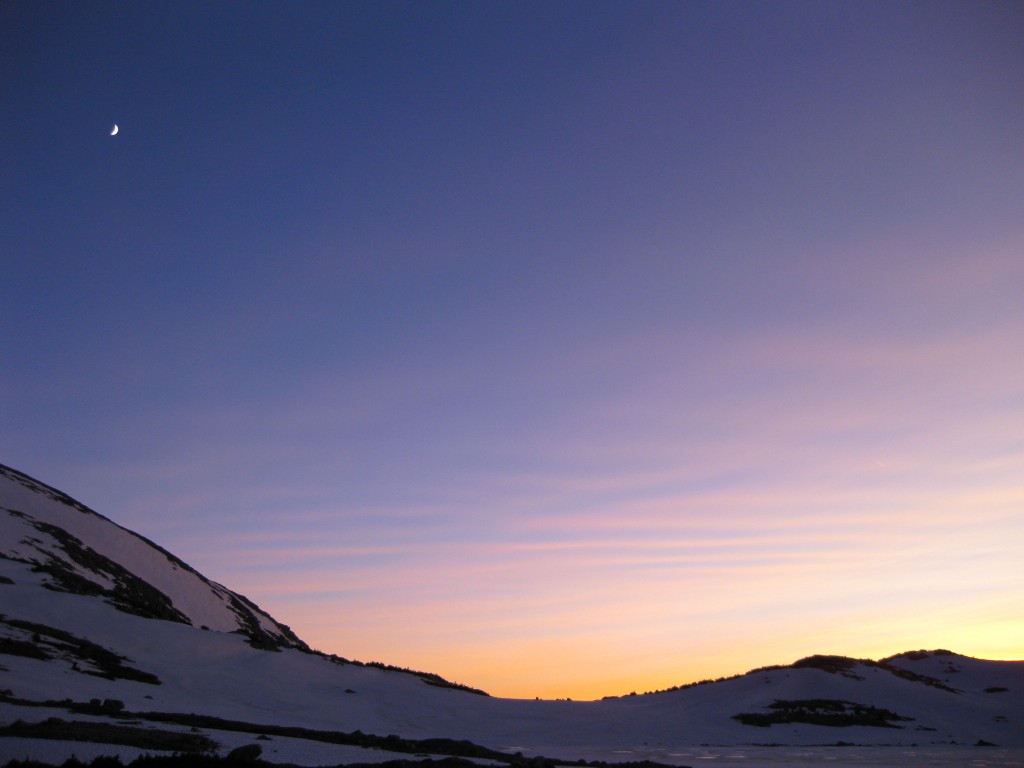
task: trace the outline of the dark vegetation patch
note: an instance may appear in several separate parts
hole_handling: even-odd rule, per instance
[[[861,680],[865,678],[855,673],[854,668],[859,665],[870,668],[876,668],[884,670],[902,679],[923,684],[958,694],[960,692],[933,677],[913,672],[892,664],[888,660],[878,661],[867,659],[854,659],[842,656],[814,655],[799,660],[790,666],[794,669],[805,668],[812,668],[854,679]]]
[[[745,673],[702,680],[653,691],[647,691],[644,695],[665,693],[737,679],[755,674],[793,669],[812,668],[858,680],[865,678],[854,670],[859,666],[879,668],[902,679],[923,684],[953,693],[960,693],[960,691],[933,677],[913,672],[895,665],[889,662],[901,658],[909,658],[909,654],[900,654],[880,661],[847,657],[835,655],[813,655],[799,660],[789,665],[773,665],[756,668]],[[910,652],[924,654],[923,658],[929,654],[936,655],[954,655],[952,651],[939,650],[928,652]],[[619,698],[619,696],[605,696],[604,700]]]
[[[944,649],[924,650],[922,649],[903,652],[881,660],[884,662],[890,662],[898,659],[902,659],[914,661],[924,660],[932,656],[955,656],[956,654],[950,650]]]
[[[667,693],[738,679],[746,676],[763,672],[782,670],[788,668],[786,665],[774,665],[757,668],[749,671],[748,672],[715,678],[709,678],[651,691],[646,691],[641,695],[650,695]],[[603,700],[622,698],[621,696],[603,696]],[[636,692],[632,692],[626,696],[635,696]]]
[[[157,676],[126,665],[129,659],[97,644],[66,631],[38,623],[8,618],[0,613],[0,626],[5,626],[23,637],[0,639],[0,652],[45,660],[58,657],[71,661],[76,671],[109,679],[120,679],[157,685],[161,683]],[[92,669],[78,667],[79,662],[86,664]]]
[[[97,514],[66,494],[58,490],[40,482],[23,473],[1,464],[0,465],[0,474],[5,476],[12,480],[33,491],[84,513]]]
[[[371,764],[373,768],[410,768],[414,766],[471,766],[481,768],[470,759],[487,759],[506,764],[514,768],[551,768],[555,766],[578,766],[582,768],[601,768],[607,764],[602,761],[574,761],[551,759],[539,756],[527,758],[520,753],[510,754],[485,747],[469,741],[444,738],[406,739],[396,735],[379,736],[358,731],[348,732],[325,731],[293,726],[284,726],[248,723],[195,714],[156,712],[126,712],[121,701],[93,699],[90,703],[65,701],[27,702],[8,695],[0,695],[0,700],[28,706],[62,707],[77,713],[114,715],[124,720],[143,721],[188,727],[195,731],[200,729],[251,734],[258,739],[266,740],[271,737],[284,737],[324,743],[411,754],[444,756],[444,759],[402,760]],[[60,736],[31,735],[27,738],[52,738],[122,744],[130,742],[109,739],[121,733],[116,730],[104,732],[104,738],[86,739],[71,735],[67,722],[55,717],[43,723],[14,725],[23,728],[43,726],[65,734]],[[612,763],[617,768],[670,768],[651,761]],[[150,734],[161,732],[122,725],[116,727]],[[26,732],[9,732],[10,727],[0,730],[0,735],[24,736]],[[174,732],[171,736],[191,735]],[[123,738],[142,738],[128,734]],[[177,749],[154,746],[153,749]],[[91,727],[98,723],[82,723]]]
[[[47,561],[35,565],[34,570],[46,573],[53,581],[46,586],[54,590],[89,595],[101,595],[112,605],[121,611],[146,618],[153,618],[187,624],[191,623],[185,615],[176,609],[168,596],[118,563],[97,552],[64,529],[48,523],[27,518],[29,523],[40,532],[52,538],[72,562],[82,568],[112,582],[115,586],[108,588],[96,583],[81,575],[66,561],[49,554]]]
[[[468,741],[441,738],[421,739],[404,739],[396,735],[381,736],[365,734],[360,731],[348,732],[326,731],[293,726],[266,725],[224,719],[206,715],[159,712],[124,712],[122,701],[93,699],[89,702],[59,701],[27,701],[3,692],[0,696],[0,701],[26,706],[62,708],[75,713],[99,715],[115,715],[121,718],[190,727],[267,736],[287,737],[325,743],[416,754],[423,753],[458,757],[491,759],[512,763],[513,756]]]
[[[842,700],[824,699],[807,699],[805,700],[777,700],[767,706],[768,712],[754,713],[741,713],[731,717],[747,726],[768,727],[778,724],[803,723],[821,726],[836,727],[861,726],[887,728],[903,728],[895,723],[913,720],[885,709]]]
[[[957,694],[962,692],[933,677],[913,672],[889,663],[885,661],[880,662],[873,662],[873,664],[881,668],[902,679],[920,683],[946,691]]]
[[[124,764],[118,756],[104,756],[85,762],[72,758],[57,767],[33,760],[10,760],[4,768],[230,768],[234,766],[245,766],[253,768],[281,768],[249,753],[240,753],[241,748],[224,757],[199,753],[185,753],[170,755],[144,755]],[[344,764],[346,768],[480,768],[479,764],[458,757],[445,757],[440,759],[396,760],[374,763],[354,763]],[[598,767],[612,765],[618,768],[670,768],[650,761],[611,764],[580,761],[574,765]],[[533,758],[519,763],[530,768],[547,768],[566,764],[541,758]]]
[[[847,671],[859,664],[860,660],[854,658],[836,655],[814,655],[802,658],[790,665],[792,669],[807,668],[813,668],[832,673],[839,673]]]
[[[325,743],[378,749],[395,752],[418,754],[422,753],[460,757],[490,759],[510,762],[510,755],[468,741],[443,738],[415,739],[405,739],[395,735],[379,736],[358,731],[350,732],[326,731],[293,726],[255,724],[203,715],[159,712],[131,712],[123,716],[150,721],[223,731],[251,733],[272,736],[294,738]]]
[[[348,665],[380,669],[385,671],[398,672],[413,675],[421,679],[424,683],[437,687],[448,688],[483,696],[490,696],[485,691],[462,684],[449,681],[437,674],[415,670],[374,661],[364,662],[347,659],[334,654],[329,654],[318,651],[312,651],[315,655],[319,655],[335,664],[343,666]]]
[[[47,660],[52,657],[32,642],[11,638],[0,638],[0,654],[25,657],[40,660]]]
[[[309,653],[310,647],[296,635],[288,626],[271,619],[283,636],[276,636],[265,631],[260,625],[254,614],[263,612],[256,604],[244,596],[227,590],[230,608],[250,637],[250,645],[257,649],[277,651],[285,647],[292,647]],[[206,578],[197,573],[205,582]]]
[[[851,670],[865,662],[853,658],[835,655],[813,655],[799,660],[790,665],[794,669],[809,668],[818,669],[833,674],[837,674],[855,679],[864,679],[862,675],[858,675]]]
[[[61,708],[73,713],[103,716],[123,716],[125,705],[123,701],[116,699],[104,699],[94,698],[87,702],[76,702],[70,699],[35,701],[23,699],[13,695],[10,689],[0,689],[0,702],[8,703],[25,707],[40,707],[54,709]]]
[[[170,755],[144,755],[124,764],[118,756],[100,756],[87,763],[72,757],[58,766],[34,760],[10,760],[3,768],[231,768],[235,766],[245,766],[249,768],[282,768],[277,764],[267,762],[249,752],[245,754],[243,746],[223,757],[204,753],[186,752]],[[340,764],[334,768],[482,768],[479,764],[467,759],[455,757],[404,759],[370,763],[354,763]],[[687,768],[683,766],[667,766],[649,761],[614,763],[580,761],[569,763],[542,758],[521,759],[517,764],[529,768],[552,768],[563,765],[586,766],[593,768],[603,768],[608,765],[617,768]]]
[[[26,723],[19,720],[5,727],[0,727],[0,736],[53,740],[62,740],[119,745],[173,752],[202,752],[216,749],[218,745],[205,735],[193,733],[182,733],[101,722],[75,721],[66,721],[59,718],[51,718],[45,721],[36,723]]]

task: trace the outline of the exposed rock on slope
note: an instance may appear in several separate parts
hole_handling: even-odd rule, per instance
[[[220,631],[237,631],[246,634],[254,646],[265,649],[306,648],[305,644],[285,625],[279,623],[247,599],[210,580],[167,551],[139,535],[121,527],[59,491],[7,466],[0,465],[0,481],[5,486],[0,506],[0,558],[29,565],[46,576],[44,583],[51,590],[98,597],[120,610],[140,617],[167,620]]]

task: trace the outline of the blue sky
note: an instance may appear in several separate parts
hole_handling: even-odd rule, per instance
[[[585,696],[664,686],[821,652],[878,655],[936,643],[979,655],[1021,657],[1024,486],[1024,72],[1019,46],[1024,16],[1018,3],[606,3],[12,3],[0,10],[2,300],[1,461],[56,485],[257,601],[325,651],[434,670],[499,694]]]

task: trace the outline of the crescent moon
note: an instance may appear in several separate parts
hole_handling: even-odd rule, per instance
[[[113,136],[117,135],[119,129],[117,124],[114,124],[113,127],[110,132],[110,135]]]

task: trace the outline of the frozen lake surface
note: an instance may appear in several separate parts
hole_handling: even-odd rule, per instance
[[[937,768],[1024,768],[1024,748],[972,747],[947,746],[918,748],[865,746],[837,747],[781,747],[682,747],[675,749],[603,750],[574,750],[574,757],[611,763],[650,759],[661,763],[698,768],[808,768],[814,766],[835,766],[839,768],[913,768],[933,766]],[[313,766],[376,762],[392,759],[408,759],[411,755],[276,738],[267,742],[259,742],[264,749],[263,758],[271,762],[303,766]],[[0,765],[13,758],[38,760],[58,765],[72,755],[87,761],[99,755],[118,754],[126,763],[147,751],[121,746],[7,738],[0,741]],[[222,741],[221,755],[235,747],[252,742],[251,735],[219,733],[215,736]],[[521,751],[528,757],[538,753],[556,757],[565,750],[553,748]],[[480,761],[482,767],[495,764],[489,761]]]
[[[804,768],[810,766],[838,766],[842,768],[864,768],[934,766],[938,768],[1024,768],[1024,748],[948,746],[915,748],[907,747],[850,746],[846,747],[683,747],[676,749],[651,749],[606,751],[596,750],[574,755],[585,759],[617,762],[649,760],[672,765],[713,766],[720,768]],[[549,752],[539,749],[537,753],[554,755],[558,750],[552,748]]]

